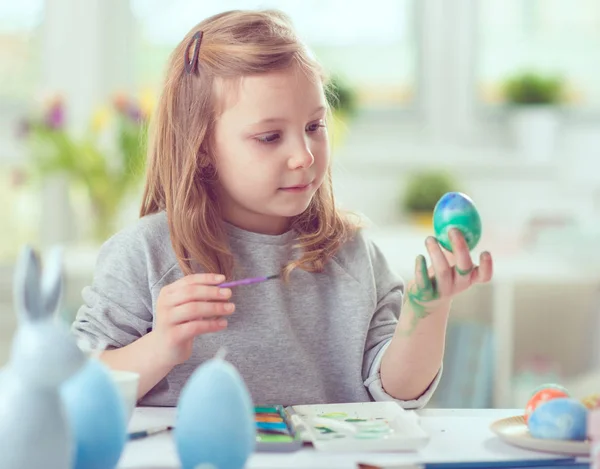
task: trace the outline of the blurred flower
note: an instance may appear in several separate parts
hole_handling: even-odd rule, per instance
[[[60,98],[54,99],[45,115],[44,119],[45,123],[50,129],[57,130],[61,129],[65,123],[65,112],[63,104]]]
[[[91,123],[92,129],[95,133],[101,131],[106,128],[110,120],[110,110],[105,106],[101,106],[94,112],[92,118]]]
[[[155,97],[153,92],[148,87],[141,92],[140,97],[140,108],[144,119],[148,120],[153,112],[155,105]]]
[[[134,122],[136,123],[140,123],[143,119],[142,118],[142,113],[140,109],[137,104],[131,101],[128,104],[126,111],[124,114]]]
[[[132,99],[124,94],[120,93],[115,96],[113,100],[113,104],[116,109],[118,113],[127,118],[134,123],[139,124],[144,121],[146,117],[140,106]]]
[[[82,135],[73,135],[66,124],[65,113],[66,108],[62,99],[55,99],[47,103],[39,113],[30,119],[19,124],[19,132],[26,137],[30,145],[29,158],[32,165],[32,174],[42,178],[52,174],[61,173],[67,175],[70,181],[86,191],[88,196],[93,215],[93,234],[96,239],[103,240],[112,234],[119,206],[139,183],[143,174],[146,151],[146,128],[140,108],[135,101],[123,94],[115,96],[112,103],[95,109],[91,117],[88,132]],[[13,184],[21,184],[24,176],[15,173],[12,177]],[[115,131],[100,133],[108,125]],[[114,119],[115,114],[122,118]]]
[[[127,112],[128,102],[129,104],[129,99],[126,94],[122,93],[118,93],[114,96],[113,101],[113,106],[120,112],[124,114]]]

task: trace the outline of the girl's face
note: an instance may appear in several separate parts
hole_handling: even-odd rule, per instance
[[[290,217],[301,214],[308,206],[312,198],[324,179],[329,163],[329,148],[327,131],[325,125],[326,101],[322,84],[317,80],[311,80],[296,66],[289,69],[244,77],[238,87],[222,86],[223,111],[216,123],[214,139],[216,163],[219,179],[219,193],[224,219],[242,229],[269,234],[280,234],[287,229]]]

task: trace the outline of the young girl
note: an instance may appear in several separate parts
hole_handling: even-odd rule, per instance
[[[83,290],[83,302],[72,328],[75,334],[104,349],[101,358],[112,368],[140,372],[139,405],[174,406],[187,379],[196,368],[223,347],[243,377],[256,404],[306,404],[396,399],[406,408],[421,408],[430,398],[440,378],[448,313],[453,297],[476,283],[491,280],[492,257],[486,252],[475,267],[461,232],[452,232],[453,260],[431,236],[425,242],[433,267],[428,270],[424,256],[417,257],[415,281],[405,286],[357,223],[337,210],[332,191],[327,124],[328,107],[322,70],[294,32],[288,18],[278,11],[231,11],[211,17],[193,28],[173,53],[151,132],[147,178],[139,222],[108,239],[99,253],[93,284]],[[225,280],[280,274],[277,280],[232,288],[219,288]]]

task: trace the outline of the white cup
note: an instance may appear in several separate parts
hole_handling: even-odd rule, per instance
[[[126,415],[126,421],[128,425],[131,418],[137,402],[137,396],[140,377],[138,373],[128,371],[116,370],[110,370],[111,375],[122,397],[124,403]]]

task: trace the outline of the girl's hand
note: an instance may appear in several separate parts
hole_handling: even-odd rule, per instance
[[[194,338],[199,335],[224,330],[227,326],[227,316],[233,313],[235,305],[227,300],[232,296],[229,288],[222,289],[216,286],[225,280],[224,275],[208,274],[202,274],[188,275],[161,289],[157,302],[156,315],[156,324],[153,331],[159,347],[163,348],[164,357],[168,364],[174,366],[188,360],[191,355]]]
[[[476,284],[489,282],[492,277],[493,269],[491,253],[487,252],[481,253],[479,266],[474,265],[466,242],[462,233],[457,229],[452,229],[449,234],[452,247],[452,253],[445,253],[434,237],[427,237],[426,246],[432,262],[431,269],[427,268],[425,257],[421,255],[416,258],[415,281],[408,289],[407,296],[415,315],[415,321],[426,316],[433,311],[441,307],[449,307],[452,298]]]

